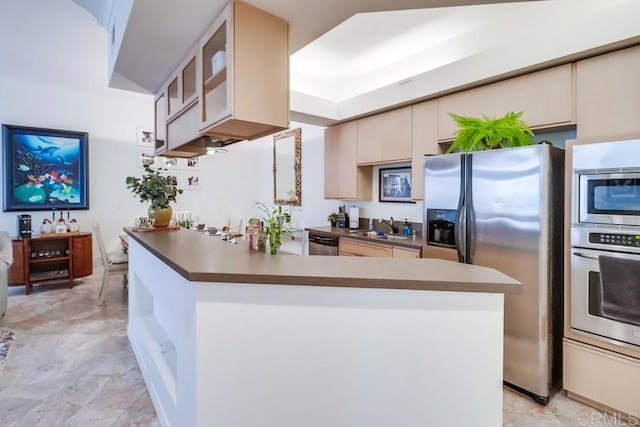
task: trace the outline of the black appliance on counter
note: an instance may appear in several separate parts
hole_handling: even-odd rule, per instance
[[[21,238],[31,238],[31,215],[26,214],[22,214],[17,216],[17,236]]]
[[[341,205],[340,207],[339,205],[339,211],[337,215],[338,217],[337,222],[337,226],[340,228],[349,228],[350,224],[349,223],[349,216],[347,212],[347,209],[345,205]]]
[[[340,228],[348,228],[349,226],[349,218],[348,214],[344,212],[341,212],[336,215],[338,215],[337,226]]]

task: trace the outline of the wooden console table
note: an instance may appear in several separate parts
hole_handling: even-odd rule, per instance
[[[75,279],[92,275],[92,232],[68,232],[66,233],[50,233],[23,239],[12,239],[14,261],[8,272],[8,285],[13,286],[25,286],[25,293],[30,295],[32,285],[63,280],[68,280],[71,289]]]

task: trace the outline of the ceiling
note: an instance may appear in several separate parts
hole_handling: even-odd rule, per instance
[[[291,119],[319,124],[329,124],[423,99],[502,76],[551,65],[618,46],[640,42],[640,28],[632,17],[640,15],[640,0],[555,0],[525,1],[459,0],[325,0],[320,2],[285,0],[245,0],[249,3],[283,18],[290,23],[291,79]],[[229,0],[114,0],[131,2],[132,9],[110,83],[111,87],[155,93]],[[113,0],[72,0],[92,13],[101,25],[107,26]]]

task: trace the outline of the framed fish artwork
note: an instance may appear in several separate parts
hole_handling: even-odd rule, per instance
[[[3,158],[3,211],[31,211],[61,209],[89,209],[88,190],[88,133],[71,131],[26,127],[4,124],[2,128],[3,142],[2,148]]]

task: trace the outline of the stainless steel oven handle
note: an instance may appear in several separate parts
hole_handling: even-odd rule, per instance
[[[585,258],[595,260],[599,260],[598,256],[589,255],[579,252],[573,252],[573,256],[574,255]]]

